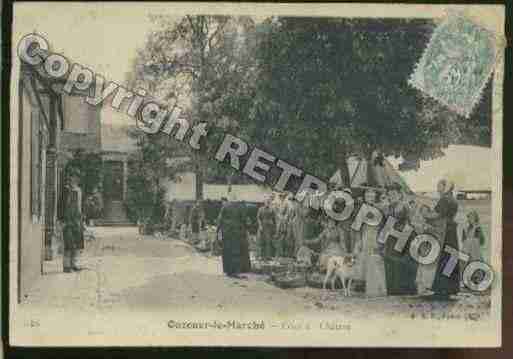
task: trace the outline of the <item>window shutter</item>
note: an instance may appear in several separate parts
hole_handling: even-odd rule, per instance
[[[33,108],[31,112],[31,201],[32,215],[39,216],[40,212],[40,174],[41,167],[40,160],[41,160],[40,145],[39,112]]]

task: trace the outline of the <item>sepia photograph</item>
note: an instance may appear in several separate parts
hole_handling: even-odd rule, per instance
[[[499,5],[316,4],[186,3],[16,2],[13,6],[10,76],[10,128],[9,339],[12,346],[70,346],[407,347],[501,347],[502,302],[502,159],[504,7]]]

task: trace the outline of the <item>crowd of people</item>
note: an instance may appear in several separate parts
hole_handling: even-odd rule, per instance
[[[462,269],[458,263],[450,277],[441,273],[450,256],[448,252],[442,252],[437,261],[431,265],[419,265],[409,253],[409,242],[401,253],[394,250],[395,240],[387,240],[384,245],[380,245],[377,240],[380,228],[366,225],[359,231],[352,230],[349,221],[337,222],[324,215],[322,211],[316,210],[299,202],[293,195],[285,193],[271,194],[257,212],[258,231],[256,238],[257,249],[256,258],[260,261],[268,261],[278,258],[288,258],[295,259],[300,248],[308,248],[316,257],[316,269],[323,272],[330,257],[352,255],[357,257],[358,275],[355,279],[364,281],[367,295],[403,295],[428,294],[441,299],[450,297],[460,291]],[[455,219],[458,209],[458,203],[453,195],[454,185],[450,181],[442,180],[438,182],[437,190],[440,196],[435,206],[420,204],[413,198],[405,194],[399,184],[393,184],[385,188],[374,188],[362,186],[363,190],[356,202],[370,204],[380,209],[385,216],[394,216],[397,221],[396,225],[400,228],[408,223],[414,227],[417,233],[431,233],[439,240],[442,248],[447,245],[469,254],[472,260],[481,259],[481,248],[485,241],[484,235],[479,223],[479,216],[474,210],[468,214],[468,221],[462,231],[463,239],[458,241],[458,225]],[[250,269],[246,223],[240,203],[225,200],[218,219],[218,233],[222,236],[223,250],[223,267],[226,274],[235,276]],[[354,196],[353,190],[337,188],[349,192]]]
[[[291,193],[272,193],[257,211],[255,220],[257,224],[255,259],[262,262],[285,258],[295,260],[302,248],[313,255],[312,270],[324,271],[330,257],[354,256],[358,267],[356,279],[365,283],[366,294],[371,296],[388,295],[409,295],[428,293],[440,298],[446,298],[460,292],[463,267],[458,263],[449,277],[441,273],[451,255],[443,250],[436,262],[430,265],[419,265],[409,253],[409,242],[401,253],[395,250],[395,240],[387,240],[383,246],[377,240],[381,227],[365,225],[358,231],[352,229],[350,220],[338,222],[325,215],[322,210],[317,210],[301,202]],[[349,192],[356,201],[356,207],[365,203],[380,209],[385,216],[393,216],[397,221],[396,226],[400,228],[407,224],[411,225],[417,233],[429,233],[439,240],[442,249],[448,245],[469,255],[471,261],[482,260],[481,249],[486,240],[480,224],[478,212],[468,212],[466,224],[462,227],[455,220],[459,205],[453,194],[454,184],[446,180],[440,180],[437,185],[438,201],[433,207],[417,202],[414,197],[406,195],[399,184],[395,183],[385,188],[362,186],[358,189],[336,188],[331,189]],[[251,270],[248,210],[245,203],[224,198],[214,228],[214,239],[209,241],[210,250],[222,255],[223,271],[227,276],[236,277]],[[63,225],[63,267],[65,272],[79,270],[76,264],[76,257],[79,250],[83,248],[84,219],[82,213],[82,192],[79,186],[79,173],[68,171],[60,218]],[[206,226],[205,211],[200,202],[196,202],[189,211],[186,224],[181,224],[180,236],[197,245]]]

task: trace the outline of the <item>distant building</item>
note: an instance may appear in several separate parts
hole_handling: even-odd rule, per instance
[[[101,151],[103,163],[102,193],[104,206],[102,218],[97,222],[101,225],[124,225],[131,224],[126,214],[125,203],[128,189],[127,184],[128,177],[132,155],[136,152],[136,148],[135,141],[129,137],[127,131],[128,127],[126,122],[124,123],[116,119],[116,116],[120,116],[120,113],[106,107],[102,112],[102,117],[104,120],[101,125],[101,130],[102,146]],[[115,126],[112,122],[118,122]]]
[[[229,198],[235,198],[241,201],[261,203],[271,194],[272,190],[267,187],[254,184],[235,184],[231,185],[225,184],[215,184],[203,183],[203,200],[220,200],[224,197]],[[165,200],[169,201],[177,200],[178,201],[193,201],[196,197],[196,175],[192,172],[185,172],[179,175],[179,180],[174,181],[168,180],[163,182],[166,190]]]
[[[103,182],[104,216],[96,223],[106,225],[117,225],[129,223],[125,208],[126,195],[128,190],[127,181],[131,167],[131,160],[136,158],[138,151],[135,140],[128,135],[128,130],[133,123],[131,118],[112,109],[104,108],[101,115],[102,119],[101,135],[103,166]],[[174,181],[163,178],[161,183],[165,189],[165,200],[169,202],[174,201],[191,202],[196,199],[196,174],[194,173],[191,159],[188,155],[184,144],[183,151],[177,150],[176,156],[167,160],[167,165],[171,167],[180,166],[183,170]],[[206,181],[203,185],[203,200],[219,200],[223,197],[228,197],[230,189],[231,195],[242,201],[253,202],[263,202],[265,198],[271,191],[261,186],[250,184],[235,184],[231,186],[224,184],[211,184]]]
[[[127,182],[130,164],[129,165],[130,156],[130,152],[114,151],[102,151],[103,169],[102,192],[104,207],[103,216],[97,224],[104,225],[124,225],[131,224],[127,216],[125,205],[126,197],[128,189]]]

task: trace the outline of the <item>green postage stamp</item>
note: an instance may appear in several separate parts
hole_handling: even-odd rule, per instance
[[[479,99],[484,88],[494,68],[496,61],[498,44],[493,33],[457,13],[450,16],[436,28],[428,45],[409,82],[414,87],[426,93],[458,113],[468,118]]]

